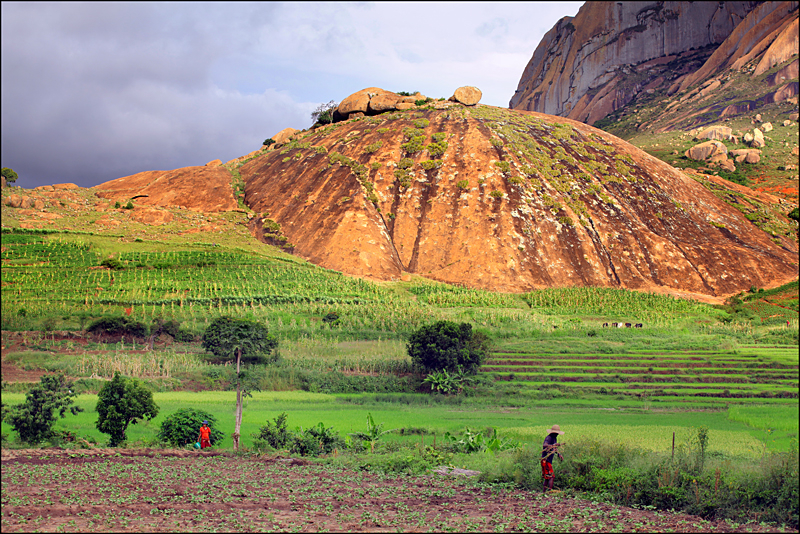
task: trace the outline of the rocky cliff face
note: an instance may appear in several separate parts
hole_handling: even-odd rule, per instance
[[[685,90],[726,70],[740,68],[757,55],[762,59],[757,70],[759,74],[797,54],[797,31],[792,32],[792,20],[797,21],[797,2],[587,2],[575,17],[564,18],[544,37],[524,71],[510,105],[512,109],[529,110],[564,116],[591,124],[627,104],[640,93],[662,91],[669,94]]]
[[[764,233],[689,177],[615,137],[575,121],[479,105],[470,108],[456,105],[446,108],[356,118],[308,132],[278,149],[264,152],[239,168],[245,183],[245,201],[262,219],[276,221],[299,255],[315,263],[351,274],[386,280],[413,273],[441,281],[501,291],[518,291],[557,286],[608,286],[674,293],[725,295],[755,286],[768,286],[797,276],[797,251],[779,248]]]
[[[293,132],[292,137],[221,165],[141,173],[97,186],[98,196],[148,206],[181,206],[204,211],[236,210],[235,179],[243,182],[245,204],[256,212],[249,227],[255,236],[327,268],[379,280],[398,279],[410,273],[445,282],[500,291],[520,292],[543,287],[586,286],[618,287],[682,295],[719,297],[756,287],[772,287],[798,276],[797,244],[788,240],[781,245],[690,177],[612,135],[573,120],[535,113],[453,102],[431,102],[407,110],[355,117],[309,131]]]

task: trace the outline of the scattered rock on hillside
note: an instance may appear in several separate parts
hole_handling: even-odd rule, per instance
[[[772,122],[764,122],[761,128],[763,132],[768,132],[773,130],[773,125],[770,123]]]
[[[6,199],[6,205],[13,208],[19,208],[26,209],[34,207],[34,200],[31,196],[24,195],[10,194]],[[42,205],[43,208],[43,202]]]
[[[755,128],[753,132],[753,138],[751,142],[750,141],[750,146],[756,148],[763,148],[765,145],[765,139],[763,133],[759,128]]]
[[[469,86],[465,86],[457,88],[453,95],[449,100],[458,102],[465,105],[470,106],[476,105],[482,97],[482,92],[477,87]]]
[[[729,127],[716,125],[705,129],[700,132],[695,136],[695,140],[705,139],[722,141],[724,140],[732,140],[732,129]]]
[[[697,145],[689,149],[685,152],[685,156],[690,159],[697,161],[708,161],[720,155],[727,157],[727,147],[719,141],[712,140]]]
[[[734,156],[736,163],[743,163],[754,164],[760,162],[760,157],[761,151],[757,149],[735,149],[730,152],[730,155]]]

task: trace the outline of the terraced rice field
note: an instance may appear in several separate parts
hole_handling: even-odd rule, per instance
[[[534,388],[547,385],[596,393],[631,395],[653,399],[676,400],[697,398],[780,399],[798,399],[798,347],[769,347],[742,347],[739,351],[633,352],[621,354],[544,354],[503,352],[493,354],[483,367],[482,372],[493,375],[495,379],[522,382]]]

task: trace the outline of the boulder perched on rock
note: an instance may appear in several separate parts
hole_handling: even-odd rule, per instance
[[[334,115],[335,122],[366,115],[374,115],[382,113],[413,108],[417,100],[424,100],[425,96],[418,92],[414,95],[404,97],[396,93],[375,87],[370,87],[359,91],[350,95],[341,101]]]
[[[477,104],[482,97],[482,92],[477,87],[469,86],[465,86],[457,88],[453,95],[449,100],[458,102],[465,105],[472,106]]]
[[[713,140],[696,145],[685,152],[685,156],[690,159],[697,161],[708,161],[715,158],[722,159],[717,156],[723,155],[727,160],[727,147],[719,141]]]
[[[216,159],[211,161],[210,161],[204,165],[207,167],[214,167],[222,165],[222,161],[220,159]]]
[[[273,136],[272,137],[276,144],[284,144],[290,140],[299,130],[290,127],[282,130]]]
[[[396,105],[401,99],[400,95],[389,91],[385,91],[376,95],[369,100],[368,107],[368,111],[375,113],[380,113],[392,111],[396,109]]]
[[[700,132],[695,136],[695,140],[705,139],[712,140],[732,140],[732,129],[729,127],[716,125],[718,126],[712,126],[705,129]]]

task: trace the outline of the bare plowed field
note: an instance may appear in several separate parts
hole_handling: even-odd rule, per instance
[[[159,532],[244,531],[360,531],[364,532],[485,531],[589,532],[596,531],[637,532],[673,531],[684,532],[774,532],[783,531],[756,523],[737,525],[725,522],[708,522],[692,516],[641,510],[567,498],[558,493],[546,494],[479,484],[472,479],[440,475],[392,476],[347,470],[296,459],[237,457],[228,454],[174,451],[106,450],[48,450],[2,451],[2,531],[83,531]]]

